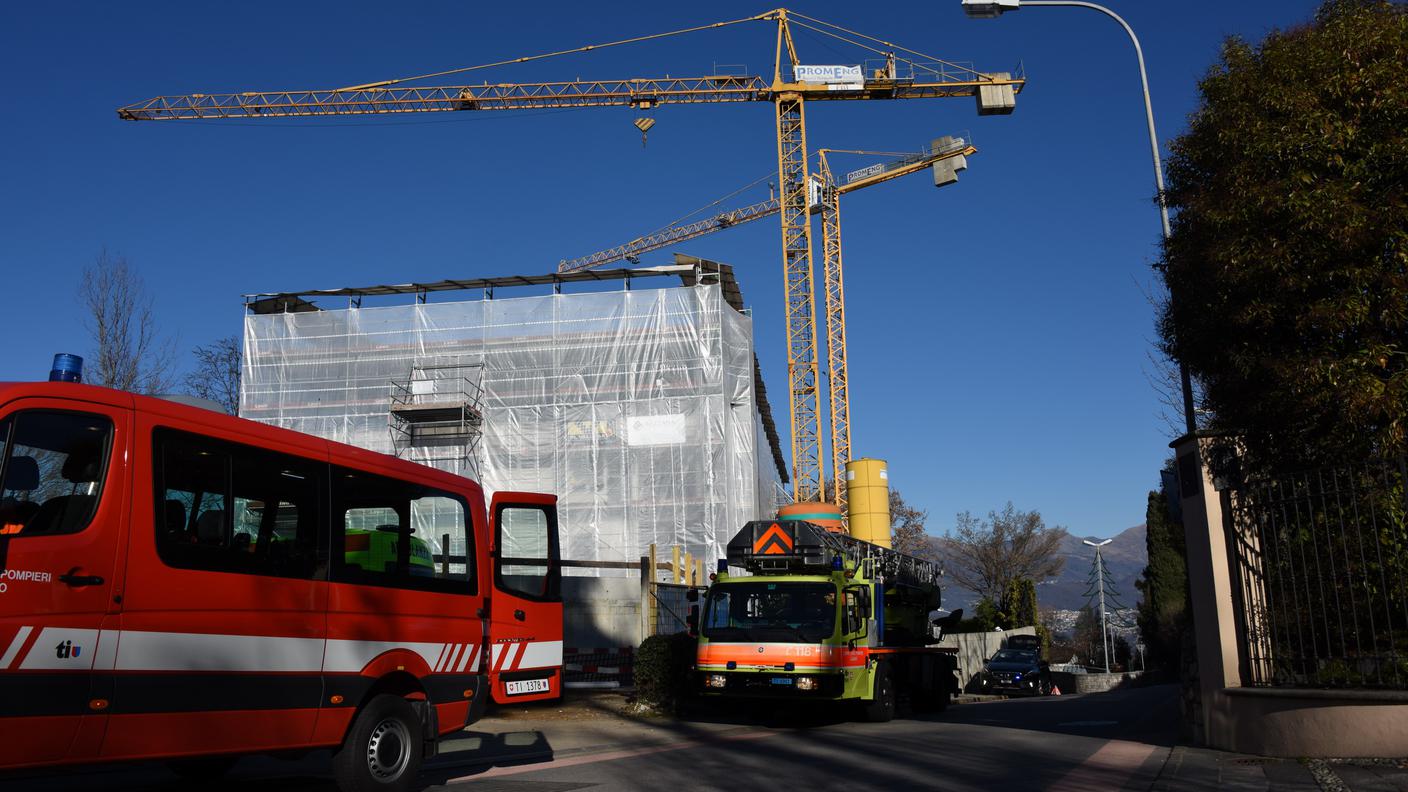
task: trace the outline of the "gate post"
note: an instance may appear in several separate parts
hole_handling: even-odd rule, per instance
[[[1223,497],[1216,490],[1205,462],[1208,439],[1192,433],[1170,443],[1175,452],[1187,553],[1187,563],[1201,707],[1195,725],[1197,742],[1204,743],[1212,739],[1211,717],[1223,688],[1241,686],[1232,575],[1225,522]]]

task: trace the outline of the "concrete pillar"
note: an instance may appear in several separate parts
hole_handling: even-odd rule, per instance
[[[1211,718],[1223,688],[1241,686],[1232,581],[1224,518],[1224,499],[1216,489],[1204,462],[1208,438],[1186,435],[1170,444],[1175,452],[1183,520],[1187,546],[1187,562],[1202,707],[1200,733],[1210,738],[1213,733]]]

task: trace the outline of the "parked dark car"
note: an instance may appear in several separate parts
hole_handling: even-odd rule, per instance
[[[1012,695],[1049,695],[1052,688],[1051,675],[1047,664],[1036,650],[1007,648],[1000,650],[987,661],[982,676],[982,687],[984,692]]]

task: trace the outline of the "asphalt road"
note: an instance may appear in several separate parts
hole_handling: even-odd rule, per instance
[[[1154,784],[1173,744],[1177,697],[1173,687],[1153,687],[1094,695],[963,704],[942,713],[877,724],[856,723],[765,707],[749,712],[702,711],[680,721],[622,719],[610,713],[582,720],[490,718],[448,743],[421,776],[428,790],[550,792],[573,790],[924,789],[961,790],[1147,790]],[[7,792],[82,790],[239,790],[333,790],[324,753],[296,761],[245,758],[222,783],[193,785],[180,780],[161,765],[147,764],[0,778]]]

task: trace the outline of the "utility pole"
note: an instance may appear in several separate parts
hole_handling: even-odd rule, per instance
[[[1102,647],[1104,654],[1104,665],[1106,674],[1110,672],[1110,651],[1107,622],[1104,581],[1105,577],[1103,567],[1102,547],[1110,543],[1113,539],[1107,539],[1098,543],[1087,540],[1082,540],[1084,544],[1095,548],[1095,581],[1097,586],[1102,635]]]

